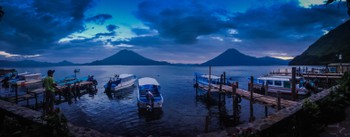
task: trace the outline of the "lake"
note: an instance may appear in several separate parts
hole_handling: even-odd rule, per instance
[[[60,108],[70,122],[78,126],[83,126],[92,128],[105,133],[109,133],[117,135],[128,135],[133,136],[138,135],[142,136],[149,135],[161,136],[165,135],[176,136],[194,136],[200,133],[222,130],[229,126],[236,125],[226,118],[233,114],[232,103],[232,97],[226,96],[226,103],[223,109],[219,109],[219,105],[207,105],[202,97],[196,96],[196,91],[193,85],[194,72],[208,73],[209,67],[191,66],[117,66],[78,66],[56,67],[32,68],[15,68],[20,72],[28,71],[29,72],[39,72],[46,75],[47,69],[52,69],[56,70],[54,76],[56,80],[73,74],[74,69],[80,68],[79,76],[93,75],[98,82],[98,92],[95,94],[88,94],[84,95],[70,103],[66,102],[56,106]],[[157,79],[161,86],[161,91],[164,98],[163,109],[158,113],[139,113],[137,106],[136,93],[137,88],[132,87],[122,91],[122,93],[109,95],[104,92],[103,86],[113,75],[123,73],[130,73],[135,74],[138,78],[145,77],[152,77]],[[212,67],[212,74],[219,75],[226,71],[226,76],[231,76],[234,80],[239,82],[239,87],[245,89],[247,88],[248,77],[253,76],[257,77],[279,68],[285,68],[288,66],[232,66],[228,67]],[[243,100],[241,103],[240,123],[246,123],[249,119],[249,101]],[[264,107],[258,104],[254,104],[254,116],[258,119],[264,117]],[[269,112],[276,111],[270,107]]]

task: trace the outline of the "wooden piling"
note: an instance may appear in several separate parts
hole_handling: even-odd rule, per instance
[[[296,100],[296,67],[292,67],[292,99],[295,100]]]
[[[250,97],[250,117],[249,121],[251,122],[255,120],[253,113],[254,113],[253,110],[253,89],[254,91],[253,86],[254,82],[253,84],[254,80],[253,82],[254,79],[252,75],[250,79],[250,85],[249,83],[250,87],[249,85],[250,89],[250,94],[251,92]]]
[[[221,103],[222,89],[223,79],[223,75],[220,75],[220,79],[219,92],[219,105],[220,107]]]
[[[223,84],[226,85],[226,72],[223,72],[223,76],[224,82]]]
[[[226,73],[225,72],[223,72],[223,85],[226,85]],[[226,100],[226,92],[224,92],[224,94],[223,94],[223,102],[224,104],[227,102],[225,101]],[[222,88],[222,87],[221,87]],[[221,90],[222,90],[222,89]]]
[[[198,95],[198,86],[199,88],[198,83],[198,77],[196,73],[196,79],[195,77],[196,82],[195,85],[196,91],[196,95]]]
[[[18,101],[18,86],[16,82],[14,85],[15,90],[14,88],[15,92],[15,102],[17,105]]]
[[[268,90],[268,83],[266,81],[265,86],[265,96],[267,96]],[[265,117],[269,116],[268,115],[268,108],[265,104]]]
[[[27,105],[29,108],[29,97],[30,99],[29,90],[30,89],[26,88],[26,95],[28,96],[25,96]]]
[[[231,84],[232,88],[232,97],[233,101],[232,99],[233,105],[232,103],[233,111],[233,119],[235,124],[238,120],[237,119],[238,111],[237,113],[238,109],[238,104],[236,103],[238,103],[236,98],[237,98],[236,92],[237,88],[237,86],[233,83]]]
[[[285,71],[285,75],[288,75],[288,69],[286,67]]]
[[[205,121],[205,132],[208,133],[209,129],[209,116],[206,116]]]
[[[210,97],[211,85],[211,66],[209,66],[209,83],[208,81],[209,85],[208,83],[209,88],[208,86],[207,99],[207,103],[211,102],[210,101]]]
[[[223,79],[223,75],[220,75],[220,84],[219,91],[222,92]]]
[[[281,108],[281,104],[280,95],[280,91],[277,91],[277,110],[279,111]]]

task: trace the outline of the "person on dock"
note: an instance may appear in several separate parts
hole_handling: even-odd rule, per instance
[[[53,72],[54,74],[55,70],[48,70],[47,74],[48,76],[44,79],[45,95],[46,93],[45,102],[45,110],[47,114],[51,114],[54,113],[54,106],[55,96],[56,84],[53,77]]]
[[[9,77],[5,77],[1,82],[2,84],[2,88],[6,89],[5,90],[5,93],[9,88],[10,83],[9,82],[10,78]]]

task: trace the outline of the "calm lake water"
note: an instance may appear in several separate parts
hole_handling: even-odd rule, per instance
[[[66,67],[28,68],[17,68],[18,72],[28,71],[29,72],[39,72],[45,75],[48,69],[56,69],[54,76],[56,80],[72,74],[74,69],[79,68],[80,72],[78,76],[94,75],[98,82],[98,91],[95,95],[87,94],[82,96],[71,103],[63,103],[55,107],[60,107],[69,121],[75,125],[89,127],[97,130],[101,132],[105,132],[117,135],[129,135],[133,136],[138,135],[142,136],[147,135],[154,135],[158,136],[162,135],[179,136],[193,136],[206,131],[218,131],[234,124],[226,118],[233,115],[232,104],[232,98],[227,95],[225,108],[220,111],[218,105],[207,105],[202,97],[196,96],[196,91],[193,85],[194,72],[208,73],[208,67],[186,66],[70,66]],[[108,96],[104,91],[103,85],[108,81],[111,76],[123,73],[130,73],[134,74],[138,77],[155,77],[161,86],[161,90],[164,100],[162,112],[151,114],[139,113],[137,106],[136,93],[137,88],[130,88],[124,91],[120,94],[115,94]],[[232,76],[234,80],[239,82],[240,88],[247,89],[248,76],[260,76],[278,68],[286,68],[286,66],[237,66],[233,67],[212,67],[212,74],[218,75],[225,71],[228,76]],[[249,103],[246,99],[240,103],[241,107],[240,123],[246,123],[249,119]],[[264,107],[258,104],[254,104],[254,117],[259,118],[264,117]],[[270,108],[269,112],[276,111]]]

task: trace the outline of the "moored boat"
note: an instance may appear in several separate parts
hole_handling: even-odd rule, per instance
[[[0,69],[0,81],[6,78],[6,77],[10,78],[17,75],[17,71],[14,69]]]
[[[206,74],[195,73],[194,76],[195,74],[194,83],[196,84],[200,84],[206,86],[210,85],[209,84],[209,83],[214,84],[219,84],[220,82],[220,77],[214,75],[210,75]]]
[[[259,77],[256,79],[254,79],[254,87],[255,89],[259,89],[258,91],[262,93],[263,92],[265,92],[263,88],[261,87],[264,86],[264,88],[267,82],[268,87],[268,93],[275,93],[279,92],[282,94],[292,94],[292,87],[291,76],[284,76],[272,75],[270,76],[265,76]],[[301,95],[306,95],[310,93],[309,90],[313,89],[312,88],[312,84],[306,81],[300,77],[296,77],[296,94]]]
[[[201,84],[203,86],[207,86],[210,84],[208,83],[215,84],[219,85],[220,83],[220,79],[221,79],[220,77],[215,75],[211,75],[209,76],[208,74],[194,73],[194,77],[193,82],[196,88],[198,85],[196,84]],[[230,84],[234,81],[232,81],[232,78],[222,78],[223,81],[222,82],[226,84],[224,85],[232,85]]]
[[[143,77],[145,78],[140,78],[138,81],[138,93],[137,97],[138,105],[139,109],[146,109],[149,111],[150,111],[155,108],[162,108],[163,103],[163,99],[162,95],[160,91],[160,85],[156,80],[156,79],[148,77]]]
[[[133,74],[119,74],[121,75],[116,75],[112,78],[110,78],[110,79],[104,86],[105,89],[111,91],[115,91],[123,89],[130,87],[135,84],[137,77]]]
[[[11,85],[25,86],[31,84],[35,84],[41,82],[42,82],[42,77],[41,73],[30,73],[26,72],[24,73],[19,73],[15,78],[10,80]]]

